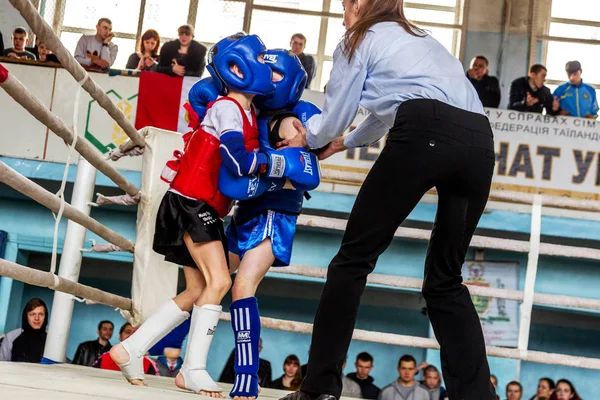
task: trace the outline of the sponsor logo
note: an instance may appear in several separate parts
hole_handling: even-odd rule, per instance
[[[283,155],[273,154],[271,156],[271,170],[269,175],[272,177],[283,177],[283,175],[285,168],[285,158]]]
[[[216,220],[211,214],[211,213],[207,211],[208,212],[199,213],[198,216],[202,221],[205,225],[209,225],[214,223]]]
[[[304,166],[304,168],[303,172],[308,174],[313,175],[313,171],[312,162],[310,156],[307,152],[300,151],[300,160]]]
[[[264,62],[266,63],[275,64],[277,61],[277,55],[275,54],[265,54],[264,57]]]
[[[211,329],[210,327],[207,332],[207,336],[209,336],[214,335],[216,330],[216,326],[215,326]]]
[[[249,180],[248,185],[247,194],[251,197],[255,197],[258,189],[260,180],[258,176],[256,176]]]
[[[237,342],[250,342],[251,338],[250,333],[250,331],[239,331],[237,334]]]

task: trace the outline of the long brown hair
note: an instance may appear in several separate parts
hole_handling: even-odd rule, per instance
[[[287,356],[285,360],[283,365],[291,364],[295,364],[298,368],[295,375],[290,384],[290,388],[293,392],[299,390],[302,382],[302,375],[300,361],[296,355],[292,354]]]
[[[344,54],[350,61],[356,50],[366,35],[369,29],[375,24],[382,22],[396,22],[408,33],[414,36],[421,37],[425,36],[426,32],[411,22],[405,17],[403,5],[404,0],[362,0],[362,6],[359,10],[359,18],[355,24],[347,30],[344,36]],[[361,0],[351,0],[354,3]]]
[[[152,52],[151,56],[155,56],[158,54],[160,45],[160,36],[159,34],[156,30],[152,29],[148,29],[142,36],[139,43],[139,48],[140,52],[143,56],[146,50],[143,42],[146,40],[151,39],[155,39],[157,42],[156,46]]]

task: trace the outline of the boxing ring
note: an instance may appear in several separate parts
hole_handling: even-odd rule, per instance
[[[0,65],[0,86],[32,115],[63,140],[86,161],[79,163],[78,171],[87,169],[93,171],[85,189],[90,196],[94,189],[95,170],[101,171],[125,194],[111,198],[99,196],[97,204],[137,205],[136,244],[88,216],[91,205],[84,201],[77,205],[68,204],[63,200],[64,180],[59,194],[51,193],[0,161],[0,181],[56,213],[57,221],[64,217],[77,224],[84,237],[87,229],[105,240],[108,244],[94,246],[93,251],[126,251],[134,254],[134,268],[131,299],[106,292],[76,282],[78,274],[66,273],[55,271],[55,252],[50,270],[45,272],[0,259],[0,275],[83,299],[90,303],[104,304],[118,309],[129,322],[139,325],[162,303],[176,294],[178,267],[167,263],[151,250],[154,221],[159,202],[168,186],[159,179],[162,167],[175,148],[181,147],[181,135],[153,128],[145,128],[138,132],[87,73],[74,59],[28,0],[8,0],[21,14],[38,37],[53,48],[62,65],[116,122],[130,138],[107,158],[47,108],[25,87]],[[500,250],[528,254],[524,291],[468,286],[471,295],[521,301],[518,348],[487,347],[487,355],[532,362],[600,370],[600,359],[549,353],[528,350],[531,316],[533,304],[600,310],[600,300],[538,293],[534,291],[539,255],[594,260],[600,260],[600,249],[541,243],[541,216],[545,209],[560,208],[591,212],[600,212],[600,201],[582,200],[499,191],[492,191],[489,200],[531,206],[531,233],[528,241],[475,235],[471,243],[471,248]],[[145,398],[163,398],[166,392],[174,398],[190,394],[178,390],[168,378],[148,377],[149,388],[131,387],[118,372],[64,365],[20,365],[0,363],[0,393],[26,397],[59,398],[63,399],[95,397],[118,398],[135,398],[143,389]],[[434,338],[416,337],[356,329],[353,335],[354,340],[428,349],[440,349]],[[138,189],[110,164],[125,155],[143,156],[142,185]],[[423,280],[389,275],[371,274],[368,283],[403,289],[421,289]],[[362,173],[342,171],[323,167],[322,181],[359,186],[366,176]],[[345,230],[346,220],[316,216],[300,215],[298,225],[340,231]],[[262,317],[263,328],[308,334],[312,332],[312,324]],[[311,266],[294,265],[289,267],[273,269],[272,274],[284,274],[325,279],[326,268]],[[399,227],[394,236],[400,238],[426,241],[432,233],[428,230]],[[285,392],[263,389],[260,396],[278,398]],[[81,245],[73,249],[79,258],[72,262],[81,264]],[[154,288],[165,287],[160,296],[155,295]],[[221,320],[230,321],[230,313],[222,313]],[[75,111],[73,127],[77,127]],[[145,296],[151,290],[154,296]],[[67,247],[65,238],[64,260]],[[230,385],[222,384],[229,391]]]

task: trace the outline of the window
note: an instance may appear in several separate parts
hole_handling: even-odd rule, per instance
[[[119,55],[114,67],[123,68],[129,55],[135,50],[135,45],[141,34],[148,29],[156,29],[162,37],[162,43],[177,37],[177,27],[190,22],[195,28],[195,39],[209,46],[224,37],[243,30],[249,33],[258,34],[269,48],[289,48],[291,35],[295,33],[301,33],[308,37],[305,52],[315,58],[317,70],[312,85],[312,89],[321,90],[329,79],[332,63],[333,52],[344,34],[342,1],[330,0],[328,9],[323,9],[324,0],[255,0],[250,3],[243,0],[110,0],[42,0],[40,11],[48,23],[52,24],[67,48],[74,52],[76,43],[81,34],[94,33],[98,18],[107,17],[113,21],[114,40],[119,46]],[[461,37],[464,28],[462,24],[462,5],[464,0],[414,0],[404,2],[407,17],[429,32],[458,58],[461,52]],[[592,39],[600,35],[596,27],[583,24],[579,35]],[[552,31],[562,35],[575,35],[573,29],[556,25]],[[591,5],[598,0],[587,0]]]
[[[596,66],[600,64],[600,2],[596,0],[552,0],[552,4],[549,19],[546,30],[541,38],[543,51],[540,58],[548,69],[548,81],[549,87],[554,87],[566,81],[567,77],[565,70],[565,65],[568,61],[575,60],[581,61],[584,81],[600,90],[600,71]],[[584,14],[580,10],[585,10]]]

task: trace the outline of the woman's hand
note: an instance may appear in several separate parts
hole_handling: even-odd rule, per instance
[[[318,160],[322,160],[326,159],[339,152],[347,150],[347,148],[344,144],[344,137],[342,136],[337,138],[332,141],[326,146],[324,148],[317,152]]]
[[[285,139],[278,143],[278,149],[289,147],[296,147],[307,148],[308,146],[306,138],[306,129],[304,128],[299,120],[293,121],[293,125],[297,132],[296,136],[290,139]]]

